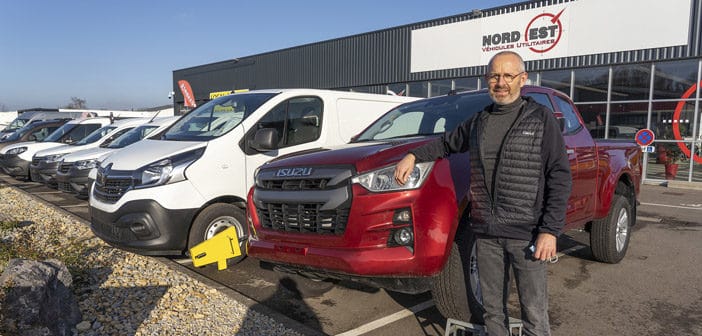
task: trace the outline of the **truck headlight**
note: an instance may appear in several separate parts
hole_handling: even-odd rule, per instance
[[[431,170],[435,162],[424,162],[416,164],[410,175],[409,180],[403,185],[398,184],[395,180],[394,173],[396,165],[390,166],[362,174],[352,178],[352,183],[358,183],[368,190],[374,192],[379,192],[401,190],[409,190],[418,188],[421,186]]]
[[[43,159],[46,163],[54,163],[60,161],[61,161],[62,157],[66,155],[66,153],[60,153],[62,154],[57,154],[45,156]]]
[[[26,145],[21,147],[12,148],[6,152],[6,155],[18,155],[25,152],[27,149]]]
[[[75,162],[74,165],[77,169],[81,170],[90,169],[96,167],[97,160],[96,159],[93,159],[89,160],[80,160]]]
[[[137,180],[135,184],[135,188],[144,188],[182,181],[187,179],[185,175],[185,171],[188,166],[201,157],[204,152],[205,148],[200,148],[195,150],[179,154],[169,158],[163,159],[148,165],[136,171]]]

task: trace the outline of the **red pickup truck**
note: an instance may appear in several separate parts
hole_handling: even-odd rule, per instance
[[[334,148],[322,148],[292,154],[272,161],[260,167],[255,177],[255,184],[248,196],[248,219],[253,231],[248,251],[250,256],[278,265],[280,269],[298,272],[309,277],[351,280],[402,293],[419,293],[431,290],[438,309],[447,317],[476,322],[481,318],[477,271],[473,256],[473,236],[462,222],[468,218],[469,193],[468,154],[457,154],[431,162],[417,164],[410,182],[401,187],[393,179],[394,166],[411,149],[450,129],[491,103],[486,89],[435,97],[404,104],[388,112],[360,134],[349,144]],[[584,228],[590,231],[593,257],[604,262],[615,263],[624,258],[635,219],[642,169],[642,152],[635,143],[618,140],[593,140],[571,100],[557,90],[526,85],[521,92],[553,110],[561,123],[571,166],[573,185],[567,211],[567,223],[564,230]]]

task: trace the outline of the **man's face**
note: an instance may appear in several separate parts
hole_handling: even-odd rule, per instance
[[[513,102],[520,97],[520,93],[521,89],[525,84],[527,77],[526,72],[521,71],[519,59],[516,56],[507,54],[498,56],[493,59],[490,67],[486,76],[488,83],[489,93],[493,101],[499,105],[505,105]]]

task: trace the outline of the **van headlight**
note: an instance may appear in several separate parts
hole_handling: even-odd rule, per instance
[[[63,156],[67,155],[65,154],[67,153],[62,153],[58,154],[50,155],[43,157],[43,160],[47,163],[54,163],[62,160]]]
[[[91,159],[93,160],[80,160],[75,162],[74,165],[77,169],[82,170],[95,168],[96,166],[97,160],[95,159]]]
[[[21,147],[12,148],[6,152],[6,155],[18,155],[25,152],[27,149],[26,145]]]
[[[205,148],[200,148],[195,150],[179,154],[169,158],[163,159],[148,165],[136,171],[136,175],[135,188],[144,188],[157,186],[186,180],[185,171],[188,166],[201,157],[204,152]]]
[[[394,173],[396,165],[390,166],[356,176],[352,178],[352,182],[359,184],[368,190],[373,192],[377,192],[418,189],[426,179],[434,164],[434,162],[424,162],[416,164],[409,177],[409,180],[403,185],[398,184],[395,180]]]

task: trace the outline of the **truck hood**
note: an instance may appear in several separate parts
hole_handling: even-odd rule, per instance
[[[178,154],[206,146],[208,142],[173,141],[144,139],[113,153],[106,158],[100,165],[104,167],[112,162],[112,170],[136,170],[149,164],[172,156]]]
[[[361,173],[367,171],[372,170],[396,163],[410,150],[430,141],[436,137],[423,137],[416,137],[383,141],[361,142],[348,144],[332,147],[314,149],[295,153],[275,159],[262,166],[261,169],[272,169],[286,167],[332,165],[354,165],[357,172]]]
[[[75,162],[84,160],[88,160],[97,159],[109,153],[114,151],[116,149],[110,148],[103,148],[99,147],[97,148],[93,148],[81,150],[73,153],[68,154],[63,157],[64,162],[68,163],[69,162]]]

